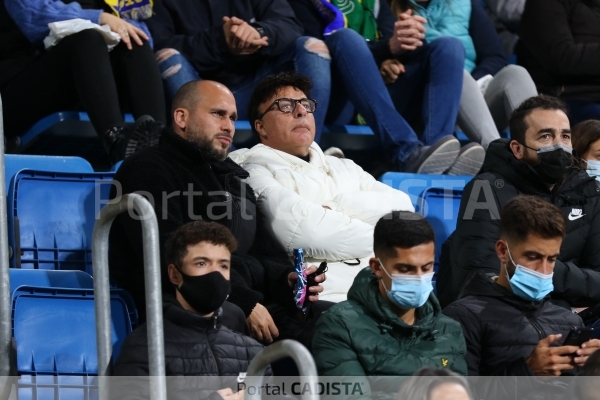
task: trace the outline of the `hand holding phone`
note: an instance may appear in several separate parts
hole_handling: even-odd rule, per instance
[[[593,328],[581,327],[573,327],[570,331],[562,345],[565,346],[574,346],[581,347],[582,344],[592,339],[594,332]]]

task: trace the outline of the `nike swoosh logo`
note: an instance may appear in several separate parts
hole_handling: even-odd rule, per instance
[[[569,214],[568,217],[569,220],[572,221],[576,220],[584,216],[586,214],[574,216],[571,214]]]

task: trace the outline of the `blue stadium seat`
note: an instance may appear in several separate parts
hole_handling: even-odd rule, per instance
[[[14,176],[20,171],[25,169],[41,171],[62,172],[77,172],[82,173],[95,172],[89,162],[83,158],[77,157],[48,156],[30,155],[19,155],[7,154],[5,157],[5,167],[6,185],[7,191]]]
[[[8,192],[8,218],[9,244],[14,251],[11,260],[11,267],[42,269],[76,269],[92,273],[91,258],[91,242],[93,228],[97,214],[107,201],[114,173],[58,173],[23,170],[15,176]]]
[[[85,272],[76,270],[70,271],[48,270],[26,269],[20,269],[10,268],[10,283],[11,293],[14,293],[20,286],[47,287],[52,287],[70,289],[93,289],[93,277]]]
[[[402,191],[408,194],[414,207],[416,212],[421,212],[419,201],[419,197],[421,197],[426,189],[434,187],[439,189],[462,190],[465,186],[473,177],[469,176],[432,175],[428,174],[420,174],[396,172],[387,172],[379,178],[380,181],[389,186]]]

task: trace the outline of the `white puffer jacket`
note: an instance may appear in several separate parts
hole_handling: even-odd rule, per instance
[[[320,147],[314,141],[309,150],[310,163],[284,152],[259,144],[250,149],[240,149],[230,154],[231,159],[248,171],[250,176],[246,181],[253,189],[257,197],[258,205],[267,221],[267,225],[282,246],[291,255],[294,248],[303,248],[308,262],[317,264],[323,260],[327,260],[329,269],[320,300],[341,301],[346,299],[346,295],[356,275],[363,267],[367,266],[373,250],[373,232],[376,222],[384,215],[393,210],[415,211],[408,195],[379,182],[352,161],[324,155]],[[356,259],[360,259],[360,264],[355,266],[346,264],[344,260],[356,265]]]

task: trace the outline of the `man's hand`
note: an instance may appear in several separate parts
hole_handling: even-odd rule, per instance
[[[556,335],[551,335],[540,341],[529,358],[527,359],[527,363],[536,376],[559,376],[563,370],[570,370],[574,368],[573,354],[578,351],[579,347],[575,346],[570,346],[550,347],[550,345],[558,341],[563,337],[560,333]]]
[[[325,273],[315,276],[315,281],[319,284],[309,288],[308,300],[315,303],[318,299],[319,293],[323,292],[323,286],[321,285],[326,279]],[[291,272],[288,276],[288,285],[293,288],[298,278],[297,272]],[[317,271],[318,267],[312,264],[306,271],[307,276]]]
[[[250,330],[251,336],[256,339],[268,343],[272,343],[274,338],[279,337],[279,332],[268,310],[261,304],[257,303],[247,320]]]
[[[423,45],[423,41],[426,29],[424,25],[428,22],[426,19],[417,15],[412,16],[412,11],[410,9],[399,15],[399,19],[394,23],[394,34],[389,40],[389,47],[393,55],[399,55],[407,51],[411,51]]]
[[[216,392],[225,400],[243,400],[244,398],[244,391],[243,389],[238,391],[234,393],[231,389],[232,388],[227,388],[219,390]]]
[[[589,341],[582,344],[580,349],[576,353],[574,361],[577,366],[582,367],[585,363],[590,355],[600,348],[600,340],[596,339],[593,339]]]
[[[246,22],[236,17],[231,17],[223,16],[223,27],[228,47],[231,53],[237,55],[249,55],[254,53],[260,49],[261,47],[268,46],[268,37],[261,37],[258,31]]]
[[[399,61],[395,59],[388,59],[383,62],[380,69],[381,74],[385,83],[386,84],[390,84],[395,82],[400,74],[405,73],[405,68],[403,64]]]

